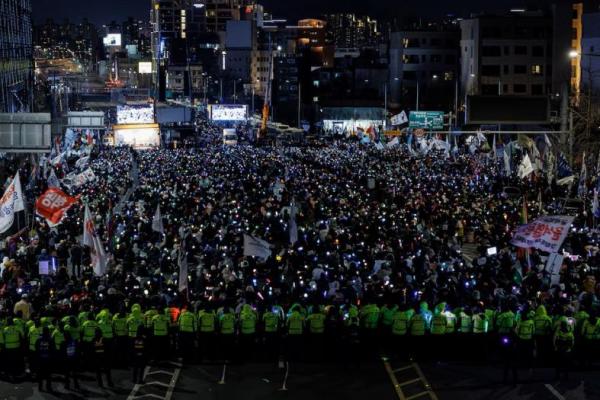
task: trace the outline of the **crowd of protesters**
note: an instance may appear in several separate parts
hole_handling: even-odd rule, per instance
[[[197,148],[174,150],[158,149],[136,152],[125,147],[93,151],[90,163],[97,180],[80,188],[63,188],[82,197],[59,226],[50,229],[43,219],[30,217],[27,228],[3,240],[0,291],[0,353],[7,378],[14,379],[28,371],[42,383],[54,372],[63,372],[67,386],[77,374],[79,362],[96,371],[99,384],[112,384],[110,367],[131,364],[137,383],[146,361],[167,359],[176,350],[185,360],[238,360],[290,358],[351,359],[374,354],[435,359],[476,358],[486,362],[489,354],[501,355],[508,373],[519,362],[533,363],[534,348],[539,362],[557,361],[560,367],[568,366],[575,352],[583,364],[595,361],[600,331],[597,315],[598,235],[585,207],[563,246],[567,254],[557,282],[545,268],[545,255],[537,251],[520,252],[509,243],[526,210],[531,220],[539,214],[559,214],[569,191],[541,174],[525,180],[505,175],[501,163],[482,150],[454,149],[451,155],[434,151],[419,155],[402,145],[383,149],[354,142],[337,142],[321,147],[293,148],[221,147],[219,129],[202,122],[203,145]],[[82,246],[83,204],[88,204],[96,218],[95,226],[111,258],[106,275],[94,277],[88,247]],[[21,176],[31,176],[25,193],[32,200],[46,189],[45,173],[21,163]],[[272,255],[265,259],[244,255],[244,234],[270,242]],[[38,262],[52,258],[59,265],[55,274],[39,276]],[[74,159],[54,168],[61,177],[73,168]],[[157,206],[162,214],[162,232],[152,228]],[[57,358],[65,360],[60,371],[51,371]],[[506,187],[518,189],[527,196],[511,196]],[[474,250],[469,258],[463,254],[465,244]],[[179,276],[183,264],[187,265],[188,276]]]

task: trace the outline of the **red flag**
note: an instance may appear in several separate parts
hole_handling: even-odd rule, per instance
[[[72,205],[78,201],[79,197],[72,197],[66,194],[61,190],[57,188],[50,188],[38,198],[35,203],[36,213],[46,219],[51,227],[60,223],[66,212]]]

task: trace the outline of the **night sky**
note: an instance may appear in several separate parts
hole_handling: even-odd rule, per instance
[[[322,0],[264,0],[260,2],[274,12],[276,16],[295,18],[312,16],[317,17],[324,12],[337,11],[350,11],[360,14],[365,14],[381,17],[422,15],[427,16],[436,16],[450,13],[458,15],[466,15],[470,12],[500,10],[515,6],[522,6],[527,3],[535,3],[535,0],[496,0],[492,1],[472,0]],[[77,21],[84,17],[88,17],[93,22],[101,24],[115,20],[120,22],[129,16],[145,19],[149,17],[150,0],[32,0],[35,20],[39,22],[49,17],[59,20],[66,18]]]

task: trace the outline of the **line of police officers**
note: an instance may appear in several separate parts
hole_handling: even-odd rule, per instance
[[[517,312],[507,309],[455,309],[451,313],[445,303],[438,304],[432,311],[424,301],[417,308],[369,303],[359,308],[354,305],[330,306],[293,304],[286,312],[278,305],[270,306],[261,313],[247,303],[238,308],[201,306],[195,311],[173,307],[162,309],[153,308],[143,311],[139,304],[134,304],[128,313],[122,311],[114,315],[106,308],[94,313],[89,310],[55,319],[47,316],[25,322],[21,315],[0,319],[0,353],[7,378],[13,380],[25,371],[25,360],[31,374],[37,377],[41,391],[45,380],[47,389],[51,390],[51,373],[61,373],[68,389],[72,380],[76,388],[80,387],[77,374],[81,365],[95,371],[99,386],[103,386],[105,376],[108,384],[112,386],[111,367],[133,366],[133,382],[142,383],[143,371],[148,359],[159,361],[167,360],[176,348],[185,362],[209,359],[229,361],[254,359],[258,356],[264,360],[296,359],[302,356],[357,359],[366,352],[385,351],[398,357],[441,360],[451,358],[487,361],[489,351],[499,349],[505,365],[505,379],[511,370],[516,381],[516,366],[523,363],[531,367],[534,359],[544,363],[554,357],[558,371],[567,373],[573,349],[578,349],[582,363],[590,363],[595,359],[600,332],[600,320],[582,310],[573,315],[550,317],[542,305],[534,312]]]

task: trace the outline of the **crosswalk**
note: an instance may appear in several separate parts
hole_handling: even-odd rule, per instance
[[[382,359],[385,369],[389,376],[399,400],[405,400],[424,399],[428,398],[432,400],[438,400],[437,396],[433,391],[430,385],[418,364],[413,362],[398,368],[393,368],[388,358],[384,357]]]
[[[182,365],[171,361],[170,363],[157,366],[147,366],[144,372],[143,380],[144,384],[136,384],[127,398],[127,400],[140,400],[149,399],[170,400],[172,396],[181,372]]]

